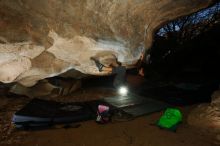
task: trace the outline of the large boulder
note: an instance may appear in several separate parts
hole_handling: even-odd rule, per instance
[[[112,55],[116,56],[118,60],[124,65],[128,67],[134,67],[143,52],[146,52],[151,46],[154,31],[161,25],[166,22],[176,18],[180,16],[189,14],[209,6],[217,0],[126,0],[58,0],[0,0],[0,82],[6,83],[17,82],[25,86],[32,86],[42,79],[59,75],[69,70],[74,69],[84,74],[103,75],[108,75],[108,72],[99,72],[90,57],[98,55],[103,64],[108,65],[111,60]]]
[[[189,125],[191,125],[197,127],[201,129],[206,130],[217,135],[216,137],[216,141],[215,143],[219,145],[220,143],[220,90],[216,90],[212,95],[212,100],[210,104],[203,104],[199,105],[194,109],[193,109],[189,115],[187,120]]]

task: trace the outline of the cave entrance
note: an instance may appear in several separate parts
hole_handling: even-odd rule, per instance
[[[146,67],[146,79],[154,83],[157,88],[152,89],[147,87],[142,91],[142,94],[149,94],[153,96],[158,95],[156,96],[164,97],[163,100],[166,100],[172,103],[188,104],[198,102],[210,101],[212,92],[219,88],[220,80],[220,72],[218,68],[220,65],[220,50],[219,45],[220,23],[220,2],[211,7],[187,16],[181,17],[164,25],[156,31],[153,45],[150,51],[150,59],[149,63]]]

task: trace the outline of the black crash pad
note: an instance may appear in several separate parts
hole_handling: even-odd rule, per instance
[[[75,122],[88,120],[92,119],[96,116],[94,112],[89,108],[87,104],[81,102],[69,103],[61,103],[53,101],[50,101],[38,99],[34,99],[31,101],[20,110],[15,113],[13,117],[12,121],[15,125],[19,127],[19,125],[24,126],[22,125],[31,126],[47,125],[49,124],[64,123]]]
[[[95,119],[96,117],[97,108],[99,104],[103,104],[109,106],[112,111],[117,110],[121,110],[135,117],[144,115],[159,111],[164,109],[168,107],[169,105],[165,103],[155,100],[148,98],[135,95],[129,95],[124,97],[120,96],[110,97],[102,99],[85,102],[64,103],[52,101],[43,100],[39,99],[34,99],[31,101],[20,110],[15,113],[13,117],[12,121],[17,127],[21,127],[25,125],[30,126],[40,126],[59,123],[66,123],[83,121]]]
[[[170,106],[171,105],[165,104],[167,103],[162,102],[149,98],[139,96],[130,94],[132,95],[125,96],[120,97],[120,96],[105,98],[103,100],[113,106],[117,108],[119,108],[125,112],[130,114],[134,117],[136,117],[144,115],[149,114],[160,111]]]

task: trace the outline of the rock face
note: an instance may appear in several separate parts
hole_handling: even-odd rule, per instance
[[[105,75],[110,74],[107,72],[99,72],[90,57],[97,56],[104,65],[109,65],[113,54],[124,65],[128,67],[136,66],[135,64],[140,57],[141,53],[147,51],[151,45],[154,31],[162,24],[180,16],[185,15],[206,7],[215,2],[217,0],[125,0],[36,0],[0,0],[0,81],[4,83],[18,82],[25,86],[32,86],[42,79],[49,77],[53,77],[72,69],[79,71],[84,74]]]
[[[31,87],[25,87],[19,84],[15,84],[15,85],[11,87],[10,92],[15,94],[29,96],[27,97],[34,98],[38,97],[37,98],[41,97],[45,98],[48,97],[50,98],[64,96],[69,94],[81,88],[81,82],[80,80],[72,79],[66,79],[65,81],[60,79],[52,79],[54,80],[52,81],[57,83],[55,85],[51,84],[48,80],[45,79],[40,81],[37,84]]]
[[[213,132],[213,131],[219,133],[220,135],[220,90],[218,90],[214,92],[212,96],[212,100],[210,104],[204,104],[200,105],[194,109],[191,113],[188,118],[188,123],[191,125],[204,129],[206,129]]]

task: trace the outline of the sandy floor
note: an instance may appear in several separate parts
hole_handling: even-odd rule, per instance
[[[135,146],[213,146],[213,142],[212,135],[204,131],[201,131],[195,128],[190,126],[184,121],[179,127],[176,133],[162,130],[157,127],[152,125],[156,120],[160,117],[161,113],[157,113],[150,115],[141,117],[136,119],[132,121],[117,123],[110,123],[106,125],[98,125],[93,121],[83,122],[76,126],[72,125],[72,127],[67,128],[63,128],[63,126],[56,126],[50,129],[37,131],[26,131],[16,130],[10,122],[12,116],[15,111],[21,107],[31,99],[23,97],[12,97],[8,98],[4,97],[0,97],[0,146],[8,145],[9,146],[78,146],[121,146],[126,146],[130,145]],[[104,89],[88,89],[79,92],[71,96],[67,97],[61,97],[55,100],[71,101],[78,100],[85,100],[89,98],[99,98],[108,95],[114,95],[114,93]],[[181,109],[186,120],[188,113],[192,107],[185,107]]]

